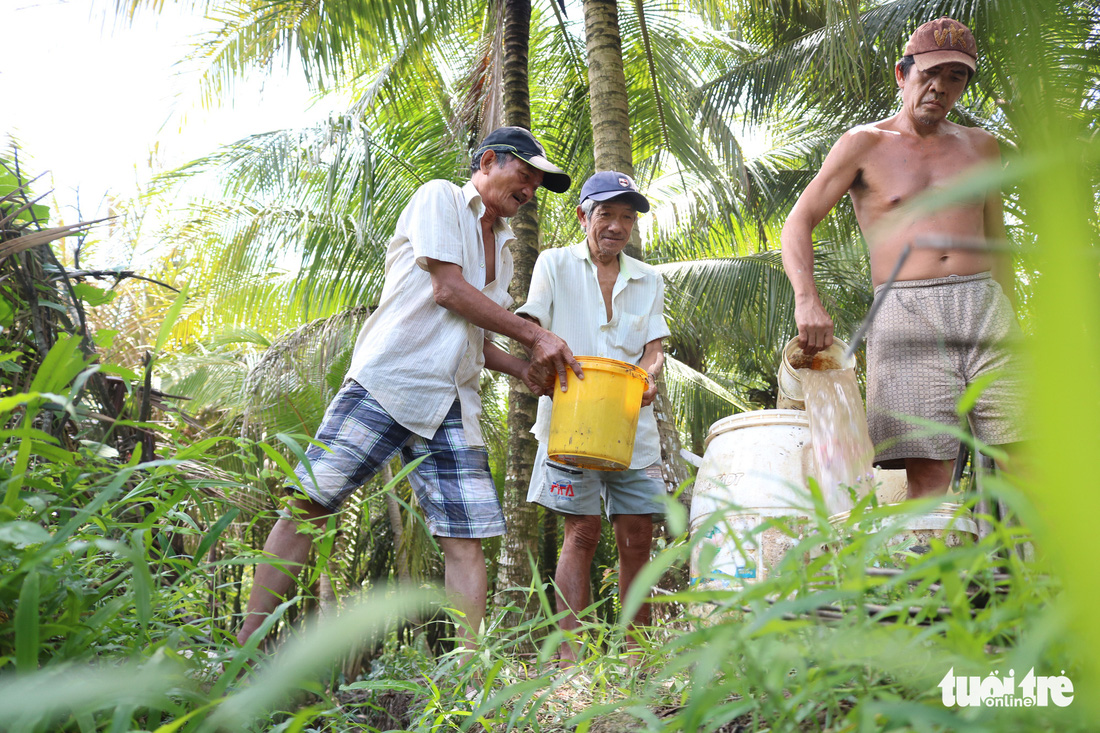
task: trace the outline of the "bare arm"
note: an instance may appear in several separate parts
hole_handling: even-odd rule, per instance
[[[983,210],[983,219],[984,235],[988,241],[1007,244],[1008,238],[1005,226],[1001,191],[999,187],[988,192]],[[1000,285],[1014,307],[1016,306],[1015,289],[1015,275],[1013,267],[1013,258],[1010,252],[995,252],[993,254],[992,273],[994,278]],[[983,156],[1000,165],[1001,159],[999,144],[994,136],[979,130],[984,138]]]
[[[854,183],[859,172],[858,160],[861,153],[862,139],[870,133],[849,131],[834,146],[826,158],[819,172],[803,192],[788,216],[781,233],[782,255],[784,269],[795,293],[795,317],[800,347],[809,355],[831,346],[833,338],[833,322],[821,302],[814,279],[813,271],[814,261],[812,235],[814,229],[840,200]]]
[[[541,327],[541,322],[536,318],[530,315],[523,313],[517,313],[516,315],[522,319],[530,322],[537,326]],[[532,348],[522,344],[528,358],[529,360],[532,355]]]
[[[663,367],[665,359],[662,339],[655,339],[646,344],[639,366],[646,370],[648,376],[646,388],[642,395],[641,407],[649,405],[655,400],[658,391],[657,384],[657,379]]]
[[[553,387],[556,374],[551,370],[535,364],[531,364],[528,378],[533,383],[540,385],[541,391],[532,390],[535,394],[542,395],[548,395],[552,397],[554,392]],[[518,316],[535,324],[541,327],[541,323],[538,318],[525,313],[517,313]],[[532,359],[532,349],[523,345],[528,360]]]
[[[529,362],[513,356],[486,339],[484,346],[485,366],[490,369],[521,379],[531,392],[537,396],[549,393],[548,385],[552,385],[552,376],[539,382],[534,379],[534,375],[538,373]]]
[[[566,391],[566,368],[572,368],[579,378],[583,378],[583,372],[565,341],[545,329],[502,308],[465,280],[462,276],[462,268],[456,264],[428,259],[427,268],[431,277],[435,302],[462,317],[474,325],[514,339],[532,352],[532,365],[558,373],[562,389]]]

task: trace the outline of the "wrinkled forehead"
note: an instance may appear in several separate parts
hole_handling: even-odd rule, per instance
[[[534,166],[522,159],[517,157],[516,160],[523,165],[527,173],[529,173],[536,182],[541,183],[546,175],[544,171]]]
[[[966,64],[956,61],[945,61],[945,62],[921,69],[918,65],[914,64],[902,70],[908,75],[909,68],[926,74],[937,75],[943,73],[960,73],[968,76],[972,71]],[[903,60],[898,60],[895,65],[898,68],[903,68]]]
[[[512,151],[493,151],[499,155],[503,153],[507,153],[509,158],[501,170],[506,170],[510,168],[527,173],[536,181],[541,183],[546,173],[532,165]]]
[[[958,72],[966,75],[970,70],[966,65],[960,62],[946,62],[925,68],[926,73],[936,74],[941,73],[949,73]]]
[[[624,195],[602,201],[594,200],[593,213],[600,211],[610,214],[619,215],[627,213],[632,213],[637,214],[638,210],[628,195]]]

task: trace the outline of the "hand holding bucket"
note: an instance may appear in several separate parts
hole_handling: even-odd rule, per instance
[[[567,376],[571,368],[577,379],[585,379],[582,367],[574,357],[571,350],[563,339],[545,329],[539,329],[530,350],[530,360],[533,369],[550,371],[549,377],[546,381],[546,385],[549,389],[548,393],[553,394],[553,377],[556,373],[563,392],[567,391],[568,385]]]
[[[797,370],[804,369],[820,370],[843,369],[854,369],[856,362],[854,356],[847,354],[848,345],[844,341],[834,337],[830,346],[826,349],[817,351],[812,354],[802,349],[799,344],[799,337],[795,336],[784,346],[777,375],[778,394],[777,399],[777,409],[805,409],[802,380]]]

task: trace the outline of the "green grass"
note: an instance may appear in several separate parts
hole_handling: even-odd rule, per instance
[[[66,461],[31,461],[20,495],[21,510],[0,526],[0,716],[9,731],[424,730],[478,729],[531,731],[600,730],[700,731],[745,730],[1092,730],[1087,705],[1023,709],[944,708],[936,685],[947,671],[982,676],[1010,668],[1083,679],[1087,659],[1073,635],[1061,582],[1038,544],[1038,560],[1025,561],[1013,549],[1033,539],[1018,526],[994,521],[994,531],[979,543],[901,556],[885,545],[892,525],[927,507],[881,507],[865,502],[846,525],[834,526],[820,510],[811,520],[785,520],[775,525],[801,539],[766,581],[726,590],[688,589],[654,596],[656,625],[640,636],[642,667],[629,666],[622,625],[592,621],[585,627],[577,676],[562,675],[552,665],[561,638],[547,587],[526,589],[539,613],[512,627],[513,608],[492,608],[475,662],[459,668],[455,656],[430,652],[422,627],[398,630],[397,622],[439,608],[439,597],[421,590],[388,587],[361,600],[345,597],[338,616],[292,625],[288,640],[274,654],[256,650],[258,639],[239,650],[231,638],[237,622],[212,582],[226,563],[255,562],[255,553],[228,531],[236,508],[203,493],[173,459],[124,468],[85,451]],[[670,504],[669,523],[680,536],[657,553],[623,606],[630,618],[645,586],[688,561],[692,548],[682,513]],[[992,489],[1022,517],[1036,516],[1023,494],[994,480]],[[372,664],[354,679],[344,676],[346,658],[373,648]],[[270,621],[275,624],[301,599],[290,599]],[[199,455],[198,460],[224,461],[224,455]],[[400,725],[381,714],[395,709]]]

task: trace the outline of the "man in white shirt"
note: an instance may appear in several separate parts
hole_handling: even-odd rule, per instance
[[[401,215],[387,252],[385,281],[380,303],[360,331],[344,386],[330,404],[316,437],[328,450],[312,446],[307,451],[308,465],[298,466],[291,505],[298,516],[281,518],[271,531],[263,551],[282,563],[258,565],[239,641],[243,643],[289,591],[314,541],[305,521],[320,527],[351,493],[374,476],[399,450],[405,462],[428,456],[409,476],[428,526],[444,553],[446,590],[467,623],[458,633],[470,648],[485,611],[487,580],[481,538],[504,534],[505,525],[479,426],[481,405],[477,379],[483,366],[521,378],[537,395],[547,391],[555,373],[564,387],[566,368],[582,373],[564,340],[507,310],[512,301],[507,289],[513,273],[508,243],[514,238],[506,220],[532,198],[540,185],[560,194],[570,188],[570,177],[546,159],[542,145],[525,129],[505,126],[490,133],[473,156],[471,181],[462,187],[443,180],[430,181],[419,188]],[[484,338],[486,329],[516,339],[531,352],[530,362],[514,357]]]
[[[656,269],[623,253],[639,214],[651,207],[629,176],[615,171],[595,173],[583,186],[577,213],[587,238],[582,243],[542,252],[535,265],[528,300],[517,312],[564,338],[575,354],[612,358],[642,367],[648,374],[630,467],[623,471],[579,469],[548,460],[547,447],[552,400],[547,395],[541,398],[534,432],[540,442],[527,499],[564,515],[564,543],[555,573],[558,612],[569,611],[560,623],[563,630],[574,631],[580,626],[576,614],[590,605],[590,569],[601,533],[601,497],[614,529],[619,556],[619,591],[622,598],[651,553],[652,515],[664,511],[657,498],[664,492],[657,425],[651,405],[657,394],[656,379],[664,363],[662,339],[671,334],[664,319],[664,283]],[[560,664],[566,667],[576,661],[576,651],[567,640],[559,650]],[[632,622],[641,626],[649,623],[649,608],[644,604]]]

